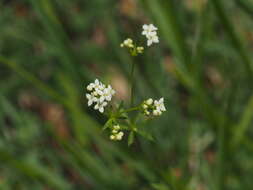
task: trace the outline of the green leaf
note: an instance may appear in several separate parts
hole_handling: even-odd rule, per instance
[[[166,186],[167,185],[161,184],[152,184],[152,187],[156,189],[154,190],[169,190],[171,189]]]
[[[124,104],[124,101],[121,101],[117,109],[119,111],[123,108]]]
[[[128,146],[132,145],[134,141],[134,131],[131,131],[128,137]]]
[[[139,130],[135,131],[143,137],[151,141],[155,141],[154,140],[153,136],[149,133],[145,131],[141,130]]]
[[[252,79],[253,67],[253,63],[250,55],[248,51],[244,42],[246,40],[242,40],[242,38],[237,32],[228,14],[225,8],[226,6],[224,2],[220,0],[215,0],[211,1],[218,17],[223,26],[225,31],[231,42],[231,45],[238,51],[236,51],[240,57],[245,67],[245,74],[246,72],[249,76],[249,79]]]
[[[103,130],[104,130],[112,126],[114,119],[112,118],[110,118],[105,124],[102,129]]]
[[[124,120],[128,118],[125,116],[121,116],[117,117],[117,119],[121,119]]]

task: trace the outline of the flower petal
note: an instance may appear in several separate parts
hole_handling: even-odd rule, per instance
[[[94,101],[90,100],[88,102],[88,106],[91,106],[93,102]]]
[[[95,110],[99,109],[99,105],[97,103],[94,107]]]
[[[102,114],[104,111],[104,107],[101,106],[99,109],[99,110]]]
[[[87,99],[90,99],[91,97],[91,95],[87,93],[86,96]]]

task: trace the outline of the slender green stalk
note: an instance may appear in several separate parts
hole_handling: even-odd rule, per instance
[[[234,128],[235,131],[234,134],[232,141],[232,146],[233,146],[237,147],[241,142],[247,130],[250,126],[250,124],[253,118],[253,95],[252,95],[249,100],[246,107],[245,108],[241,116],[241,118],[239,122]]]
[[[203,68],[204,64],[203,60],[204,56],[204,45],[208,35],[208,26],[210,22],[209,15],[209,7],[210,7],[208,2],[202,7],[201,7],[196,16],[197,24],[195,36],[195,38],[192,50],[192,55],[191,62],[194,70],[193,71],[195,79],[196,81],[197,79],[200,83],[204,80],[202,80],[203,74]]]
[[[240,36],[236,33],[235,29],[229,18],[229,17],[226,13],[224,6],[221,1],[222,0],[213,0],[211,1],[216,12],[231,42],[231,43],[236,50],[237,50],[238,54],[243,62],[245,66],[245,69],[250,79],[252,79],[253,73],[253,64],[249,55],[245,47],[245,45],[241,40]]]
[[[131,93],[130,98],[131,96],[130,103],[131,108],[132,107],[134,103],[134,76],[135,64],[136,63],[132,62],[131,69],[130,79],[131,81]]]
[[[225,158],[226,154],[225,139],[225,127],[226,126],[222,125],[219,127],[218,134],[218,155],[216,173],[216,188],[217,190],[221,190],[225,189],[225,176],[226,178],[225,171]]]
[[[247,1],[243,0],[235,0],[236,4],[246,13],[251,17],[253,17],[253,3],[249,1],[245,0]]]
[[[164,39],[172,50],[175,55],[179,61],[176,62],[176,64],[181,64],[179,65],[186,68],[190,68],[189,59],[189,49],[188,49],[185,37],[181,23],[179,19],[179,13],[175,10],[176,8],[173,3],[172,1],[152,0],[145,1],[143,0],[142,2],[148,5],[148,6],[153,14],[156,18],[158,26],[161,28],[161,32],[163,36]]]
[[[120,114],[125,113],[138,110],[140,109],[140,106],[136,106],[138,107],[133,107],[125,110],[119,113],[122,113]]]
[[[227,161],[230,156],[229,155],[231,154],[231,150],[232,150],[229,143],[231,139],[231,132],[234,133],[229,126],[230,126],[229,121],[230,120],[221,120],[219,126],[217,133],[218,142],[217,163],[216,167],[217,166],[215,174],[216,178],[216,182],[215,185],[217,190],[222,190],[226,189],[226,180],[228,175],[227,170],[228,170],[228,166]],[[225,94],[223,95],[225,96],[224,101],[225,99],[224,111],[226,115],[231,116],[233,112],[233,103],[235,99],[235,97],[233,93],[233,92],[237,91],[235,89],[236,87],[232,88],[230,88],[230,90]]]
[[[54,90],[35,77],[35,76],[25,70],[16,63],[17,62],[10,61],[4,57],[0,55],[0,60],[2,64],[4,64],[21,76],[23,78],[30,82],[35,86],[42,91],[47,93],[50,96],[63,104],[63,105],[68,106],[70,105],[65,100],[60,94],[59,94]]]
[[[77,103],[72,99],[72,101],[68,101],[71,99],[66,99],[49,86],[45,84],[34,76],[34,75],[26,71],[23,67],[19,66],[16,62],[12,61],[10,61],[4,57],[0,55],[0,62],[6,65],[7,66],[12,70],[18,74],[24,79],[28,81],[34,86],[38,89],[57,101],[63,105],[68,109],[70,110],[70,113],[73,113],[73,117],[77,119],[73,120],[75,121],[74,125],[76,129],[76,135],[78,138],[80,143],[84,141],[83,135],[85,134],[83,130],[85,128],[80,128],[81,125],[82,127],[82,123],[88,123],[93,126],[97,126],[97,123],[86,115],[82,114],[82,111],[77,107],[79,107]],[[65,81],[64,79],[65,84],[67,83],[66,79]],[[84,131],[89,132],[89,129]],[[72,89],[68,90],[71,91],[71,90]]]

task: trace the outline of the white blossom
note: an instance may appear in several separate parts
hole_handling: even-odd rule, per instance
[[[148,36],[149,34],[150,36],[150,33],[158,30],[158,28],[157,28],[152,24],[146,25],[148,24],[144,24],[143,26],[143,30],[142,35]]]
[[[110,139],[113,140],[115,140],[116,136],[115,138],[115,135],[110,135]]]
[[[123,43],[120,44],[121,47],[125,47],[125,46],[129,48],[133,48],[134,47],[133,42],[134,41],[130,38],[129,38],[125,40],[124,39]]]
[[[125,134],[121,131],[118,130],[120,130],[120,126],[118,125],[116,125],[112,127],[112,134],[110,135],[110,139],[113,140],[117,141],[122,140],[122,139],[124,135]]]
[[[153,43],[159,43],[159,40],[157,35],[151,35],[148,37],[147,46],[153,45],[151,44]]]
[[[98,102],[94,107],[95,110],[99,110],[99,112],[103,113],[104,111],[104,107],[109,103],[105,102]]]
[[[115,93],[114,89],[112,89],[111,85],[106,86],[97,79],[93,82],[95,83],[91,83],[87,86],[87,90],[90,92],[86,94],[86,98],[88,99],[88,106],[90,106],[94,103],[95,104],[94,109],[97,110],[102,113],[104,112],[104,109],[108,104],[111,101],[112,97]]]
[[[150,98],[150,99],[147,100],[143,102],[142,107],[143,108],[143,112],[146,116],[150,116],[152,114],[154,116],[158,116],[162,114],[162,112],[166,111],[166,109],[164,105],[164,98],[160,98],[159,100],[154,100]]]
[[[87,92],[86,96],[88,100],[88,106],[90,106],[95,102],[97,102],[97,98],[92,94],[88,94]]]
[[[119,125],[115,125],[114,128],[114,130],[119,130],[120,128],[120,126]]]
[[[141,54],[142,52],[143,54],[144,48],[145,47],[140,46],[136,48],[137,52]]]
[[[119,132],[116,136],[117,140],[122,140],[122,138],[124,134],[123,132]]]
[[[159,29],[152,24],[146,25],[148,24],[144,24],[143,27],[142,35],[146,36],[147,40],[147,46],[149,46],[153,44],[154,43],[159,43],[159,39],[157,35],[157,30]]]
[[[153,99],[151,98],[150,98],[145,102],[149,105],[151,105],[153,103]]]
[[[166,109],[164,105],[164,98],[160,98],[160,100],[156,100],[155,99],[154,104],[157,110],[162,112],[165,111],[166,111]]]

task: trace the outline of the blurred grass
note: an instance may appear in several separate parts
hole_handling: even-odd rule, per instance
[[[253,176],[252,147],[252,54],[252,3],[248,0],[223,1],[219,0],[205,1],[200,0],[182,1],[143,0],[139,2],[128,0],[89,1],[45,0],[32,0],[18,1],[0,1],[0,78],[0,161],[0,189],[107,189],[174,190],[205,189],[216,190],[231,189],[235,190],[252,189],[251,180]],[[125,88],[123,80],[116,77],[115,72],[129,82],[131,57],[119,47],[120,42],[126,38],[140,34],[142,23],[153,23],[159,27],[160,44],[148,50],[141,59],[135,60],[137,65],[136,88],[136,102],[148,97],[165,96],[167,111],[161,118],[146,124],[145,128],[154,135],[155,142],[150,142],[138,137],[136,142],[129,148],[126,141],[121,143],[110,142],[107,134],[100,131],[106,119],[86,107],[85,94],[85,86],[96,77]]]

